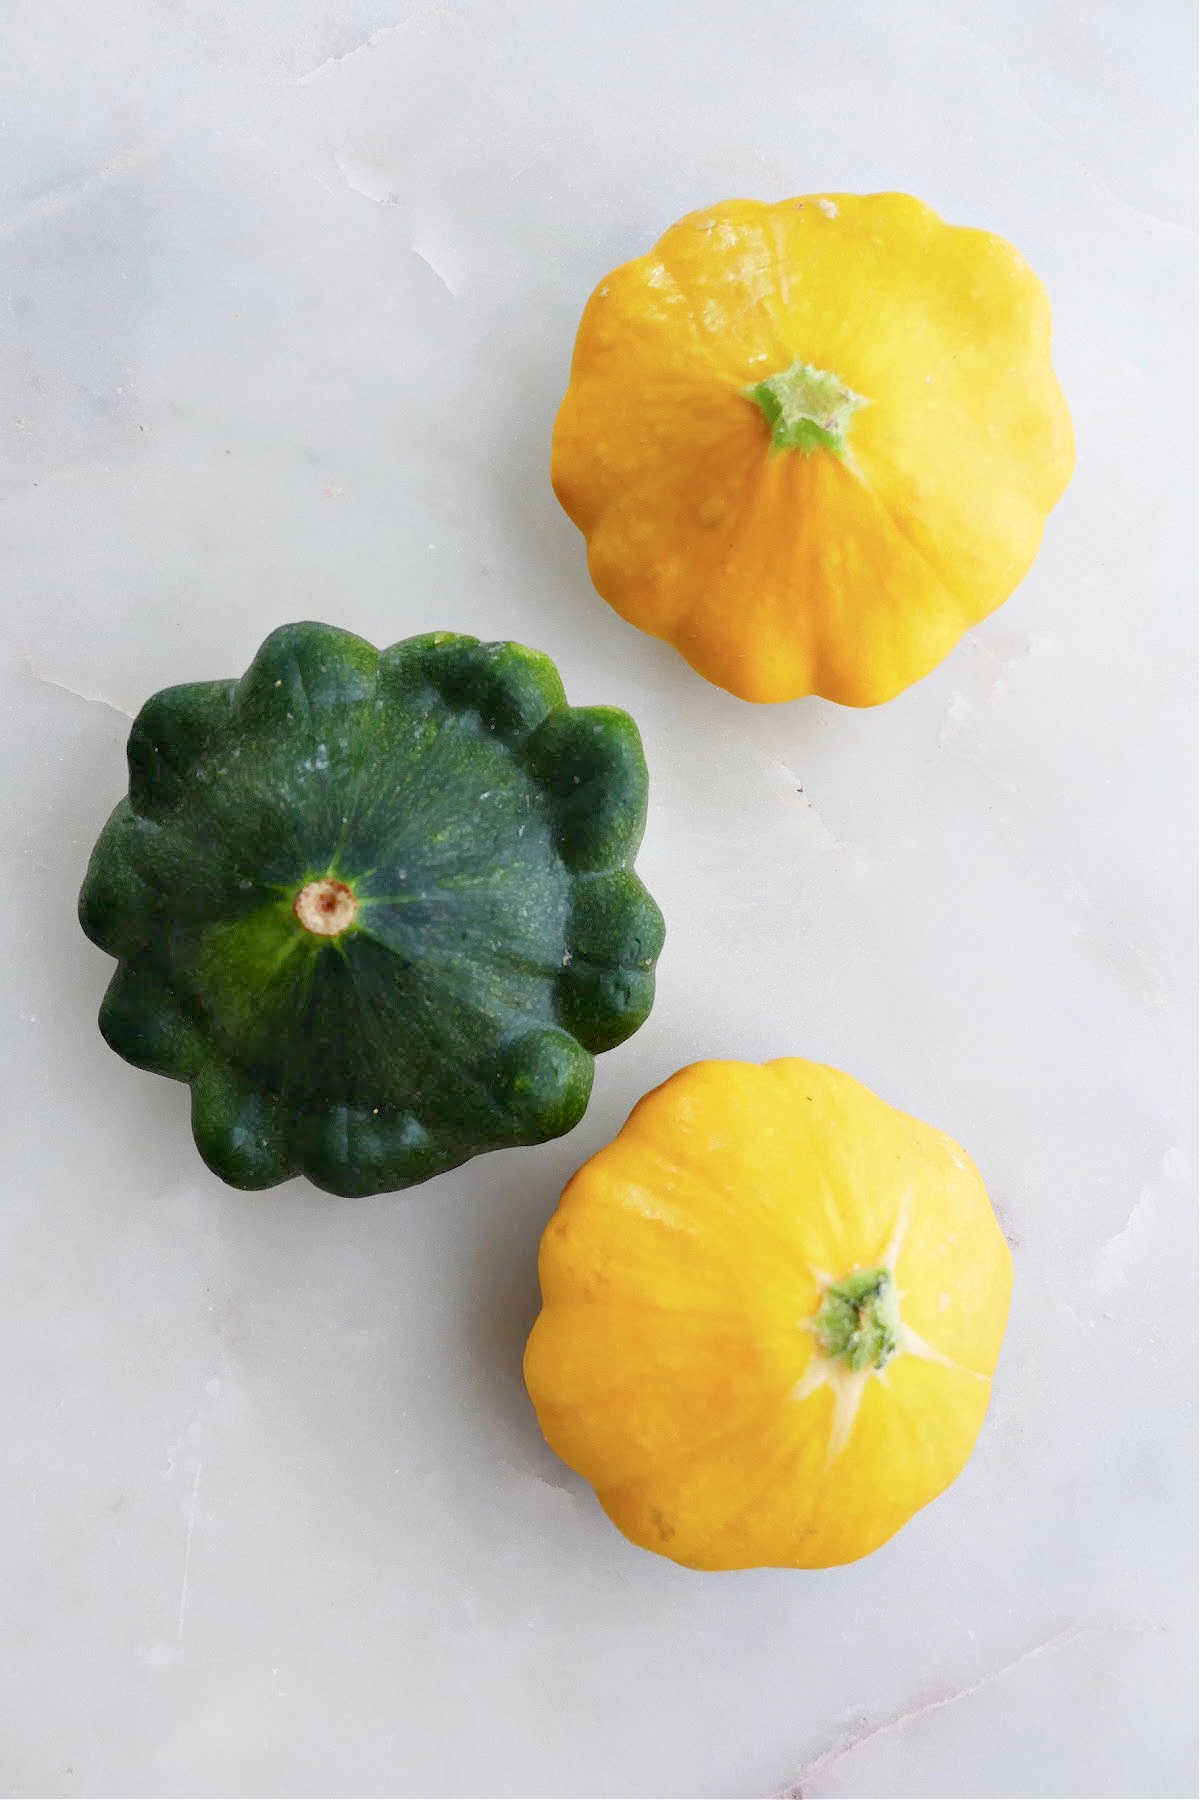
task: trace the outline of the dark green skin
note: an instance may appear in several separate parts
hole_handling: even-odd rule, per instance
[[[99,1012],[103,1037],[129,1063],[191,1084],[195,1142],[209,1168],[235,1188],[262,1189],[300,1172],[331,1193],[361,1195],[413,1185],[489,1149],[547,1140],[577,1124],[590,1095],[594,1054],[624,1041],[649,1015],[664,922],[631,866],[645,825],[647,774],[637,728],[622,710],[568,707],[554,664],[534,650],[441,632],[411,639],[383,651],[336,627],[300,622],[271,633],[242,680],[174,686],[151,697],[133,725],[128,744],[130,787],[95,846],[79,900],[84,932],[120,962]],[[292,906],[300,888],[327,875],[349,886],[359,905],[353,925],[336,938],[306,931]]]

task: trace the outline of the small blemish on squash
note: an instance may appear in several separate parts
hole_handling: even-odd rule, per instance
[[[660,1538],[664,1542],[670,1541],[676,1534],[675,1528],[658,1508],[652,1508],[650,1512],[650,1518]]]
[[[827,198],[819,198],[816,202],[818,209],[828,218],[834,218],[838,216],[838,208],[835,202]]]

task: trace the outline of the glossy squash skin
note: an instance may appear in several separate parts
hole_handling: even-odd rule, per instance
[[[767,1566],[821,1567],[851,1561],[875,1549],[952,1480],[967,1460],[983,1420],[1010,1299],[1011,1259],[978,1174],[963,1151],[940,1133],[894,1110],[848,1076],[806,1061],[787,1059],[761,1065],[713,1061],[687,1067],[641,1101],[618,1136],[577,1171],[546,1229],[538,1258],[543,1304],[525,1352],[525,1378],[543,1433],[557,1454],[594,1486],[610,1519],[635,1543],[697,1570]]]
[[[1015,249],[994,234],[945,225],[930,208],[902,194],[729,201],[683,218],[647,254],[614,270],[597,286],[584,311],[552,443],[551,478],[561,504],[587,537],[589,570],[598,592],[629,622],[673,644],[705,678],[752,702],[783,701],[811,693],[856,706],[886,701],[940,663],[966,629],[1001,604],[1026,573],[1074,463],[1071,422],[1050,362],[1050,310],[1043,287]]]
[[[417,1183],[489,1148],[543,1141],[573,1127],[589,1099],[594,1054],[618,1044],[646,1019],[663,931],[661,914],[631,868],[644,826],[648,779],[638,732],[627,714],[608,707],[569,708],[552,662],[531,649],[437,632],[380,651],[346,631],[303,622],[273,632],[242,679],[168,688],[145,704],[128,738],[129,788],[95,847],[79,899],[87,936],[120,961],[99,1014],[103,1036],[131,1064],[191,1083],[194,1138],[209,1168],[237,1188],[264,1188],[299,1172],[335,1194],[364,1194]]]

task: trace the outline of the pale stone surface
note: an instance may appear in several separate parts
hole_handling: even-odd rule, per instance
[[[17,880],[40,901],[11,915],[3,946],[5,1475],[0,1496],[0,1782],[8,1792],[678,1795],[1176,1795],[1194,1791],[1193,503],[1192,8],[957,4],[428,4],[391,0],[43,1],[8,21],[3,69],[4,568],[3,752]],[[531,642],[557,659],[572,701],[625,704],[642,725],[653,782],[643,873],[670,921],[655,1014],[631,1043],[601,1060],[591,1111],[566,1141],[490,1157],[401,1197],[345,1203],[300,1184],[245,1197],[209,1178],[190,1145],[186,1092],[121,1064],[93,1027],[109,964],[77,931],[74,898],[92,840],[123,787],[126,716],[160,685],[240,673],[270,627],[301,616],[347,625],[380,644],[436,626]],[[1058,368],[1077,424],[1080,467],[1021,591],[917,689],[871,713],[814,702],[756,711],[716,691],[601,605],[545,476],[548,437],[579,311],[594,282],[687,210],[723,197],[885,188],[915,191],[951,219],[1010,235],[1052,292]],[[630,1548],[540,1441],[519,1380],[520,1347],[536,1306],[535,1244],[563,1180],[653,1082],[701,1053],[826,1059],[964,1142],[984,1172],[1015,1250],[1015,1307],[989,1421],[964,1478],[870,1561],[822,1574],[693,1575]]]

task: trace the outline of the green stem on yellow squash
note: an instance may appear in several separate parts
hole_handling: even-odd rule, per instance
[[[831,373],[797,360],[784,370],[742,391],[745,397],[759,407],[770,429],[772,451],[798,449],[806,453],[823,448],[839,454],[844,450],[848,424],[854,412],[868,403]]]
[[[888,1268],[855,1271],[842,1282],[828,1288],[813,1327],[821,1352],[830,1360],[840,1361],[856,1372],[868,1368],[882,1369],[899,1346],[900,1320],[894,1281]]]

